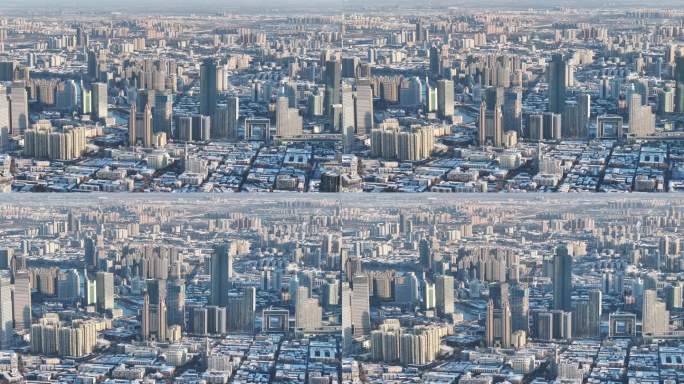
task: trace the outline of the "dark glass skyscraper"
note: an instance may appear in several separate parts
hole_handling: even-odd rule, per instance
[[[211,258],[211,289],[210,304],[222,307],[226,307],[228,304],[228,291],[230,288],[230,283],[232,272],[232,256],[229,244],[222,244],[214,246],[214,252]]]
[[[562,245],[557,247],[553,263],[553,309],[559,310],[570,311],[572,310],[571,294],[572,294],[572,280],[571,276],[572,272],[572,258],[566,246]]]
[[[331,60],[326,62],[325,73],[325,100],[326,110],[329,114],[332,105],[341,103],[340,89],[341,75],[341,62],[337,60]]]
[[[214,117],[217,107],[217,99],[218,95],[217,84],[217,67],[215,59],[211,58],[205,58],[200,67],[200,114]]]
[[[566,98],[567,88],[568,65],[561,54],[554,54],[552,60],[549,65],[548,79],[549,83],[549,112],[562,113],[564,108]]]

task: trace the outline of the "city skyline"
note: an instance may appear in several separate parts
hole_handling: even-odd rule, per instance
[[[0,3],[0,384],[615,384],[684,383],[684,0],[643,4],[633,0],[591,1],[295,0],[160,1],[8,0]]]
[[[429,2],[423,8],[399,7],[381,18],[382,8],[364,8],[350,3],[347,11],[309,9],[305,12],[263,8],[254,13],[237,2],[235,9],[204,14],[148,16],[144,10],[119,12],[94,11],[30,16],[33,25],[9,14],[0,20],[0,190],[19,192],[453,192],[676,192],[684,190],[684,81],[681,36],[682,11],[676,8],[648,10],[608,6],[597,13],[590,8],[532,7],[517,10],[501,7],[446,8]]]
[[[681,225],[684,200],[675,194],[585,195],[462,195],[425,194],[418,200],[407,195],[367,194],[362,201],[349,194],[309,195],[283,193],[233,195],[89,194],[77,200],[66,194],[49,194],[45,200],[27,199],[25,194],[0,194],[0,334],[1,378],[17,378],[38,371],[65,378],[69,370],[35,365],[45,359],[74,360],[84,376],[96,366],[106,378],[132,380],[154,376],[140,368],[171,375],[174,381],[197,382],[211,377],[226,382],[303,382],[309,376],[321,383],[414,382],[490,380],[494,377],[541,382],[547,377],[565,380],[601,376],[601,367],[584,373],[582,366],[587,360],[603,365],[607,352],[652,358],[652,347],[675,359],[682,355],[678,317],[683,308]],[[648,367],[625,357],[611,374],[627,378],[667,373],[679,363],[661,362]],[[383,370],[393,370],[395,377],[382,379]],[[121,351],[135,351],[136,359],[127,358]]]

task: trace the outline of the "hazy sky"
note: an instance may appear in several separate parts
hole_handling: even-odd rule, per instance
[[[490,7],[517,8],[566,6],[571,7],[633,7],[684,8],[684,0],[658,0],[647,2],[640,0],[612,0],[606,1],[584,0],[426,0],[0,0],[0,11],[4,11],[33,9],[42,12],[53,12],[60,8],[71,11],[78,10],[91,11],[95,10],[104,11],[146,11],[159,13],[185,11],[208,12],[219,12],[230,10],[249,12],[264,12],[268,10],[308,10],[328,13],[337,11],[391,6],[414,7],[465,7],[469,8],[485,6]]]

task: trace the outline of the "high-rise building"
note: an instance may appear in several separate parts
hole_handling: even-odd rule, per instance
[[[588,127],[591,115],[591,97],[588,93],[584,93],[579,96],[579,100],[578,104],[579,108],[578,125],[577,137],[583,139],[588,138]]]
[[[96,270],[99,266],[99,260],[100,250],[103,245],[103,235],[90,235],[85,238],[84,243],[84,255],[86,266],[88,270],[92,271]]]
[[[590,309],[589,324],[589,329],[590,335],[596,337],[600,336],[601,332],[601,319],[603,311],[602,302],[602,291],[597,289],[589,291],[589,297],[588,304]]]
[[[29,127],[28,96],[26,88],[21,83],[13,83],[10,89],[9,95],[10,105],[10,130],[13,135],[22,135]]]
[[[237,295],[231,294],[228,298],[227,314],[228,320],[227,332],[234,332],[253,333],[255,326],[256,294],[256,288],[252,287],[245,287],[241,294]]]
[[[228,307],[228,292],[231,286],[231,282],[233,270],[233,265],[234,247],[229,243],[214,245],[214,251],[211,257],[211,290],[209,303],[216,306],[224,307]],[[231,311],[228,316],[232,316]]]
[[[352,280],[353,283],[351,295],[351,321],[353,328],[353,336],[358,337],[369,334],[371,325],[370,322],[370,301],[369,303],[370,290],[368,278],[366,275],[355,275]]]
[[[104,272],[100,271],[102,272],[97,272],[96,277],[97,303],[98,311],[103,312],[114,308],[114,283],[113,274],[109,272]]]
[[[344,83],[346,84],[342,84],[341,91],[341,104],[342,110],[341,123],[342,133],[349,129],[354,133],[356,129],[355,115],[355,111],[353,89],[351,85]]]
[[[149,298],[148,315],[149,337],[153,337],[155,340],[162,341],[166,341],[167,323],[167,309],[166,305],[167,291],[167,285],[165,280],[159,279],[152,279],[147,281],[147,293]]]
[[[665,296],[667,308],[670,311],[674,310],[681,309],[683,305],[683,293],[682,284],[679,282],[672,284],[665,287]]]
[[[143,113],[138,113],[136,105],[135,104],[130,107],[129,124],[129,144],[132,146],[137,145],[141,145],[146,148],[150,148],[153,147],[153,115],[151,106],[149,104],[145,105]]]
[[[141,311],[140,330],[140,335],[143,340],[146,340],[150,338],[150,325],[151,321],[150,300],[149,293],[146,289],[143,294],[143,303]]]
[[[239,98],[236,96],[231,96],[226,99],[226,105],[221,106],[218,108],[216,122],[212,126],[212,132],[211,134],[212,138],[234,140],[238,139],[239,107]]]
[[[356,93],[354,101],[355,107],[355,121],[356,133],[359,135],[369,134],[374,127],[373,118],[373,92],[370,83],[367,79],[359,79],[356,86]]]
[[[567,93],[569,69],[567,62],[559,52],[558,54],[554,54],[548,68],[549,96],[549,111],[555,113],[562,113],[564,109]]]
[[[503,88],[497,87],[491,87],[487,89],[485,100],[480,104],[479,125],[479,144],[482,145],[489,143],[497,147],[503,146],[504,142],[504,125],[503,114],[504,92]]]
[[[419,255],[419,262],[420,266],[423,271],[428,271],[432,270],[432,263],[433,259],[431,243],[427,238],[424,238],[419,241],[418,247]]]
[[[340,94],[341,72],[342,72],[340,60],[328,60],[325,64],[325,103],[326,113],[330,114],[333,105],[340,103]]]
[[[600,336],[600,325],[602,310],[601,299],[602,301],[602,294],[600,290],[593,290],[588,293],[588,298],[581,298],[573,303],[572,320],[572,335],[575,337],[596,337]]]
[[[322,310],[318,299],[309,296],[309,288],[304,286],[299,286],[296,291],[295,304],[295,326],[305,331],[314,330],[321,327]]]
[[[642,100],[643,100],[642,95],[637,92],[633,92],[629,97],[629,129],[628,131],[630,136],[637,137],[645,137],[651,135],[655,132],[655,115],[649,105],[643,105]]]
[[[157,92],[155,93],[153,113],[153,133],[163,132],[167,133],[167,137],[171,137],[172,132],[173,110],[173,94],[167,90],[168,91]]]
[[[454,86],[452,80],[443,79],[438,81],[437,90],[437,95],[438,113],[440,118],[445,119],[450,117],[454,115]]]
[[[518,88],[507,90],[504,95],[504,101],[502,109],[503,117],[503,131],[515,131],[520,136],[523,134],[522,129],[522,89]]]
[[[206,335],[209,333],[208,326],[208,307],[193,307],[191,314],[191,328],[192,332],[196,335]]]
[[[167,284],[167,290],[168,294],[167,301],[167,323],[169,327],[175,325],[181,326],[181,329],[185,329],[185,300],[186,296],[184,279],[169,280]]]
[[[513,332],[521,330],[529,334],[529,319],[528,315],[529,309],[529,290],[527,286],[523,284],[519,284],[512,287],[510,294],[510,302],[512,321],[512,330]]]
[[[526,137],[532,140],[545,140],[544,131],[544,125],[543,114],[532,114],[527,117],[527,126]]]
[[[454,311],[454,278],[450,275],[439,275],[436,280],[436,307],[439,314],[444,315],[452,314]]]
[[[511,313],[508,300],[503,301],[502,305],[498,308],[495,304],[494,301],[490,299],[488,303],[486,313],[485,336],[485,342],[488,347],[495,347],[497,346],[507,348],[511,346],[511,336],[512,332],[511,325]]]
[[[92,83],[91,100],[92,104],[91,109],[91,116],[93,120],[103,120],[107,118],[108,114],[108,92],[107,83],[99,83]]]
[[[10,100],[7,94],[4,86],[0,83],[0,130],[6,130],[9,135],[11,132],[11,121],[10,104]]]
[[[85,287],[84,305],[89,306],[93,306],[97,304],[97,279],[90,279],[86,274]]]
[[[214,306],[208,306],[206,314],[207,316],[207,333],[211,334],[220,335],[226,334],[227,326],[227,315],[226,308]]]
[[[8,82],[14,80],[15,73],[17,66],[17,61],[0,61],[0,82]]]
[[[643,291],[642,308],[642,334],[651,336],[661,334],[666,332],[668,328],[670,315],[666,308],[666,304],[659,300],[658,299],[656,289],[647,289]]]
[[[572,293],[572,269],[573,263],[572,256],[569,254],[568,249],[565,245],[561,245],[556,248],[555,255],[553,261],[553,308],[557,310],[570,311],[572,310],[572,303],[571,299]]]
[[[99,57],[98,53],[90,49],[87,53],[87,77],[91,80],[97,80],[99,73]]]
[[[422,302],[424,310],[430,310],[435,309],[436,303],[436,293],[435,284],[425,281],[424,284],[422,294],[423,292],[423,298]]]
[[[92,111],[92,91],[85,87],[81,82],[80,89],[79,111],[81,115],[90,115]]]
[[[298,136],[302,134],[303,126],[303,120],[299,113],[298,109],[289,107],[289,98],[282,96],[277,98],[276,105],[276,136],[284,138],[289,138]]]
[[[2,270],[0,273],[0,349],[7,349],[11,347],[14,333],[13,312],[11,277],[10,272],[6,270]]]
[[[684,112],[684,56],[677,56],[675,59],[675,79],[676,83],[675,94],[675,111],[680,113]]]
[[[31,299],[31,276],[28,270],[22,270],[15,273],[13,297],[13,304],[14,326],[17,331],[30,330],[32,320]]]
[[[441,50],[437,47],[433,45],[429,51],[429,64],[430,74],[437,77],[441,76],[442,70],[442,61]]]
[[[348,353],[352,343],[353,335],[352,306],[352,291],[348,281],[343,281],[341,287],[341,334],[342,340],[341,345],[343,354]]]
[[[558,340],[566,340],[572,338],[572,312],[565,311],[561,310],[551,310],[552,325],[552,329],[553,339]]]
[[[80,296],[80,276],[77,270],[71,269],[64,272],[58,273],[57,278],[57,288],[58,298],[62,300],[69,301],[73,301],[77,300]]]
[[[548,140],[560,140],[562,137],[562,115],[557,113],[547,112],[543,113],[544,123],[544,138]]]
[[[216,113],[218,96],[217,69],[217,64],[215,59],[211,58],[205,58],[200,67],[200,114],[207,116],[214,117]]]

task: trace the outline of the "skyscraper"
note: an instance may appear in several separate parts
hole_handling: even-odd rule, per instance
[[[146,289],[143,294],[143,303],[141,311],[140,330],[140,335],[143,340],[149,339],[150,335],[150,324],[151,322],[150,301],[149,293]]]
[[[298,109],[289,107],[289,100],[286,96],[277,97],[276,106],[276,136],[285,138],[289,138],[301,135],[303,127],[303,120],[299,113]]]
[[[597,289],[596,289],[589,292],[589,298],[588,302],[590,310],[589,323],[589,327],[590,335],[595,336],[595,337],[600,336],[601,319],[603,311],[602,304],[602,291]]]
[[[145,105],[142,113],[137,112],[137,109],[136,105],[132,105],[130,109],[129,122],[129,145],[133,146],[141,144],[145,148],[151,148],[153,145],[153,115],[151,107],[149,104]]]
[[[102,245],[103,239],[102,235],[91,235],[86,237],[84,241],[84,256],[87,270],[93,271],[97,269],[99,265],[99,250]]]
[[[169,138],[172,133],[173,109],[173,96],[171,92],[167,90],[168,91],[156,92],[155,95],[153,113],[153,129],[154,133],[161,132],[165,132]]]
[[[91,111],[91,116],[93,120],[102,120],[107,118],[108,114],[108,103],[107,96],[108,94],[107,83],[98,83],[92,83],[92,89],[91,100],[92,104]]]
[[[13,83],[10,89],[9,95],[10,105],[10,130],[13,135],[22,135],[29,127],[28,96],[28,94],[25,87],[19,83]]]
[[[256,296],[256,288],[252,287],[247,287],[238,295],[232,294],[227,297],[228,301],[227,309],[228,325],[228,332],[236,332],[253,333],[255,324]]]
[[[356,129],[355,114],[355,107],[353,89],[351,85],[344,83],[341,87],[341,98],[342,116],[341,121],[342,133],[349,127],[353,133]]]
[[[211,58],[205,58],[200,67],[200,114],[207,116],[214,117],[217,109],[218,88],[217,81],[217,64],[215,59]]]
[[[153,118],[152,109],[149,103],[145,108],[142,117],[140,126],[135,129],[140,131],[139,133],[142,139],[143,146],[146,148],[151,148],[153,145]]]
[[[326,114],[330,114],[333,105],[340,103],[340,93],[341,71],[341,62],[338,60],[328,60],[325,64],[325,100]]]
[[[11,345],[14,332],[13,319],[12,291],[10,271],[4,270],[0,272],[0,349],[8,349]]]
[[[5,87],[0,83],[0,131],[7,128],[8,133],[11,133],[11,122],[10,105],[10,101],[7,95]]]
[[[680,113],[684,112],[684,56],[677,56],[675,60],[675,79],[676,83],[675,87],[675,111]]]
[[[497,87],[491,87],[487,89],[485,100],[480,104],[479,133],[479,144],[484,145],[489,142],[496,147],[502,147],[504,140],[504,126],[503,114],[504,92],[503,88]]]
[[[89,50],[87,53],[87,77],[91,80],[96,80],[98,76],[99,68],[98,53],[93,50]]]
[[[353,336],[358,337],[369,334],[371,325],[370,322],[370,304],[369,299],[370,289],[367,275],[357,275],[353,277],[353,284],[351,296],[351,321],[353,328]]]
[[[211,290],[209,303],[217,306],[224,307],[228,307],[228,291],[231,286],[231,280],[233,271],[233,249],[229,243],[214,245],[214,251],[211,257]],[[229,317],[233,314],[229,312]]]
[[[295,326],[304,330],[305,331],[313,330],[319,328],[321,325],[322,310],[318,299],[310,297],[308,287],[303,286],[299,286],[296,291],[295,308]]]
[[[97,272],[96,276],[96,280],[97,302],[98,311],[103,312],[114,308],[114,287],[113,274],[109,272]]]
[[[17,271],[15,275],[13,304],[14,324],[16,331],[29,330],[32,322],[31,303],[31,287],[30,274],[27,270]]]
[[[355,107],[355,119],[356,133],[359,135],[369,134],[374,127],[373,118],[373,92],[368,79],[359,79],[359,80],[356,86]]]
[[[429,51],[429,64],[430,74],[437,77],[441,75],[441,62],[442,64],[441,52],[439,48],[433,45]]]
[[[225,138],[232,140],[238,139],[238,125],[240,117],[239,112],[239,98],[236,96],[231,96],[226,99],[227,104],[226,105],[225,128]]]
[[[529,291],[527,286],[518,284],[512,287],[510,294],[510,302],[512,322],[512,331],[514,332],[520,330],[524,330],[527,334],[529,331],[529,320],[528,316],[529,306]]]
[[[508,300],[503,301],[502,305],[499,307],[495,305],[494,301],[490,299],[488,303],[486,311],[485,336],[485,342],[487,347],[495,347],[497,346],[507,348],[511,346],[511,314]]]
[[[177,325],[181,326],[181,329],[185,330],[185,300],[186,296],[185,287],[185,283],[183,279],[168,280],[167,287],[168,294],[167,303],[167,322],[168,326]]]
[[[560,53],[553,55],[551,62],[549,64],[548,72],[549,94],[549,111],[555,113],[562,113],[564,108],[567,93],[568,79],[568,64]]]
[[[661,334],[667,331],[670,315],[666,308],[666,304],[659,300],[658,299],[656,289],[647,289],[643,291],[642,310],[642,333],[644,336]]]
[[[344,281],[341,285],[341,318],[342,316],[341,325],[342,349],[343,353],[348,353],[350,347],[351,347],[353,335],[352,312],[352,291],[348,282]]]
[[[630,136],[637,137],[643,137],[651,135],[655,132],[655,115],[652,111],[650,105],[643,105],[643,98],[641,94],[637,92],[633,92],[628,96],[629,108],[629,124],[628,131]]]
[[[438,113],[440,118],[446,119],[454,115],[454,86],[452,80],[443,79],[438,81],[437,92]]]
[[[569,253],[567,248],[565,245],[559,245],[556,249],[555,255],[553,261],[553,308],[557,310],[570,311],[572,310],[572,304],[571,300],[572,290],[572,266],[573,264],[572,257]]]
[[[138,136],[137,129],[137,108],[136,104],[131,104],[129,111],[128,134],[128,142],[131,147],[137,145],[138,139],[137,141]]]
[[[153,335],[155,340],[162,341],[166,340],[167,324],[167,309],[166,305],[167,289],[166,281],[161,279],[152,279],[147,281],[147,292],[149,296],[149,312],[148,316],[149,322],[149,335],[151,338]]]
[[[437,277],[436,284],[436,307],[438,312],[442,315],[450,314],[454,312],[454,278],[450,275],[441,275]]]

